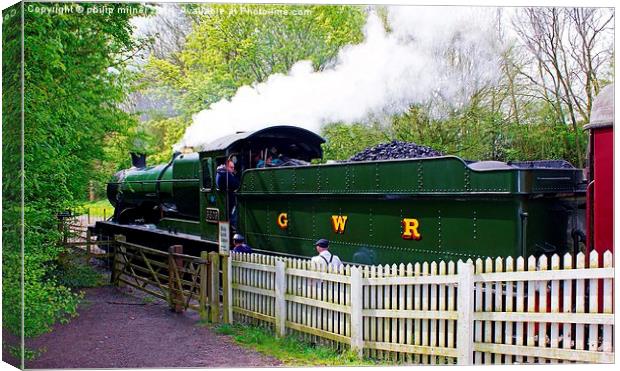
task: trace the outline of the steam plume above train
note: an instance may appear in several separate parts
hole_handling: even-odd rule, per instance
[[[496,39],[492,24],[493,12],[487,9],[471,9],[452,7],[435,8],[427,7],[389,7],[387,19],[390,31],[386,30],[381,18],[373,11],[369,13],[364,30],[364,42],[342,48],[331,66],[322,71],[314,71],[310,61],[298,61],[287,74],[274,74],[262,83],[241,87],[230,100],[223,100],[196,114],[191,125],[175,148],[192,147],[197,149],[217,138],[239,131],[249,131],[273,125],[296,125],[318,133],[322,124],[333,122],[362,122],[404,112],[413,104],[439,100],[452,108],[464,105],[474,91],[497,80],[498,61],[501,47]]]

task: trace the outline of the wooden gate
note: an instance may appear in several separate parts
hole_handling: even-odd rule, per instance
[[[111,259],[112,257],[110,246],[116,243],[114,240],[101,239],[92,234],[90,214],[86,214],[73,211],[65,211],[67,212],[57,214],[58,220],[58,230],[61,236],[61,244],[66,247],[72,249],[72,251],[84,254],[85,262],[89,263],[92,258],[103,259]]]
[[[116,243],[112,268],[111,282],[115,285],[128,285],[156,297],[167,300],[172,311],[179,312],[189,309],[199,312],[202,320],[219,321],[219,255],[215,252],[210,253],[202,252],[200,257],[183,254],[183,245],[172,245],[167,252],[132,243],[126,241],[125,237],[120,235],[115,237]]]

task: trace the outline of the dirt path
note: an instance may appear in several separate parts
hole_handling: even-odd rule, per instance
[[[45,352],[33,361],[26,361],[26,368],[110,368],[171,367],[261,367],[276,366],[280,364],[278,360],[267,357],[236,345],[228,337],[216,334],[208,328],[197,325],[198,317],[191,310],[183,314],[176,314],[169,311],[165,302],[146,299],[140,294],[124,289],[120,290],[110,286],[86,290],[86,301],[79,311],[80,315],[67,324],[55,326],[54,331],[31,340],[27,340],[27,347],[31,349],[45,349]]]

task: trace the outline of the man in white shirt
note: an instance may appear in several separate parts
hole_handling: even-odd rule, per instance
[[[318,266],[330,266],[334,269],[336,269],[343,265],[339,257],[333,254],[328,251],[329,247],[329,240],[321,238],[315,243],[318,254],[311,259],[311,262],[316,264]]]

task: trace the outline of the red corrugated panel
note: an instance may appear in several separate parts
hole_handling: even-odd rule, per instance
[[[610,126],[606,128],[594,129],[594,189],[594,247],[601,257],[603,252],[607,250],[613,251],[613,130]]]

